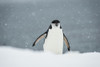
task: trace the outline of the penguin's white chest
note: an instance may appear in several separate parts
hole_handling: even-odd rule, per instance
[[[63,34],[62,29],[58,28],[52,28],[54,29],[49,29],[49,31],[46,39],[45,40],[44,47],[44,51],[48,51],[58,54],[62,54],[63,52]]]

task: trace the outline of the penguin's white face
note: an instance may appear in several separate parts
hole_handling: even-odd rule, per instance
[[[52,27],[56,27],[60,28],[60,23],[52,23],[52,25],[51,23]]]
[[[51,26],[53,27],[60,28],[60,21],[58,20],[54,20],[53,22],[52,20]]]

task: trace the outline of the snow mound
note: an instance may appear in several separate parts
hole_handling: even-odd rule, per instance
[[[25,49],[20,49],[8,47],[0,47],[0,67],[100,67],[100,53],[96,52],[90,53],[85,53],[73,52],[69,52],[65,54],[61,55],[57,55],[50,53],[39,52],[35,52],[31,50]]]

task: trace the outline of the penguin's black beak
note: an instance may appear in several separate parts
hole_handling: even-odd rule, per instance
[[[56,26],[58,26],[58,23],[55,23]]]

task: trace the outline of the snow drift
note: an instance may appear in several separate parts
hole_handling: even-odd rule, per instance
[[[35,52],[31,50],[25,49],[20,49],[8,47],[0,47],[0,67],[100,67],[100,53],[96,52],[90,53],[85,53],[73,52],[69,52],[65,54],[61,55],[57,55],[50,53],[39,52]]]

